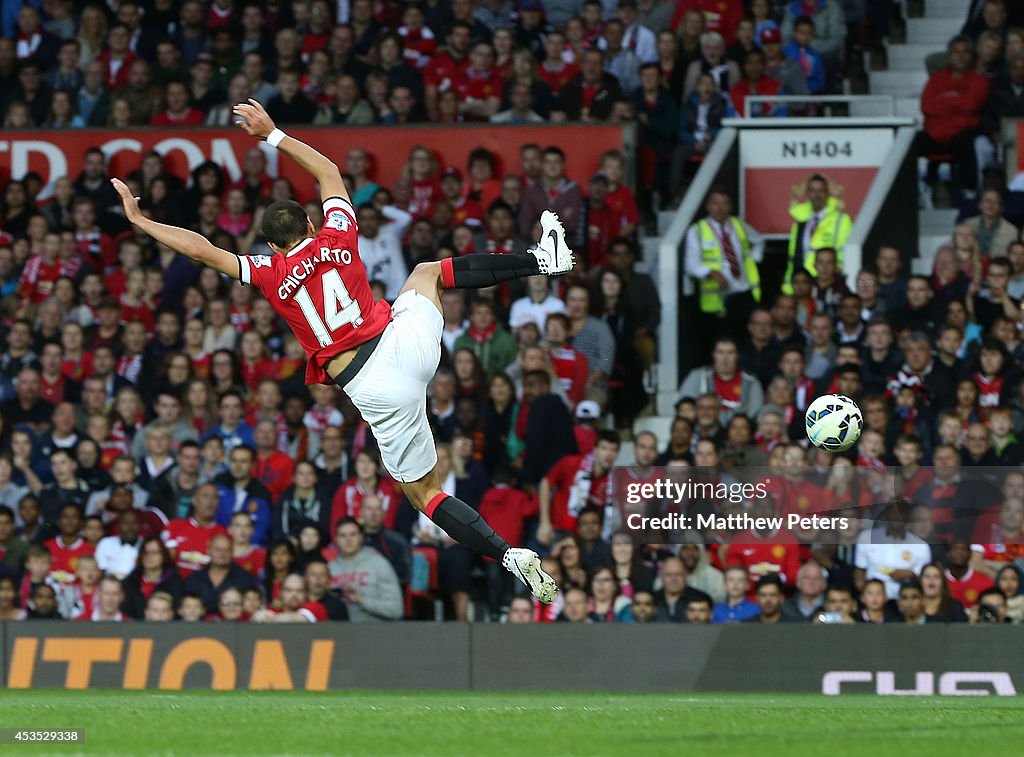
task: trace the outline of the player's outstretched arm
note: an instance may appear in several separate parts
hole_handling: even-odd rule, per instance
[[[346,200],[350,200],[339,170],[335,163],[312,147],[299,140],[279,132],[284,137],[272,145],[293,159],[305,170],[313,175],[319,184],[322,202],[332,197],[340,197]],[[259,102],[251,98],[245,103],[240,103],[234,106],[233,113],[243,119],[238,125],[251,136],[266,141],[276,129],[276,125]]]
[[[207,239],[192,231],[156,222],[143,215],[139,207],[139,198],[133,196],[127,185],[119,179],[113,178],[111,182],[121,199],[127,220],[158,241],[174,250],[235,279],[240,278],[240,263],[237,255],[212,245]]]

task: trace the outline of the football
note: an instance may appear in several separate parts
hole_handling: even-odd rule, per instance
[[[861,411],[857,404],[850,398],[839,394],[827,394],[817,398],[808,407],[805,415],[807,436],[811,443],[818,447],[834,453],[842,452],[852,447],[860,437],[863,426],[863,419]]]

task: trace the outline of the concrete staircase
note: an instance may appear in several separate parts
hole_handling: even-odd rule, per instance
[[[906,43],[887,45],[888,70],[869,72],[870,91],[872,95],[890,95],[894,97],[896,114],[921,119],[920,97],[928,78],[925,61],[929,55],[944,51],[949,40],[959,33],[966,16],[967,3],[962,0],[924,0],[924,17],[907,19]],[[949,210],[929,210],[920,212],[919,252],[914,261],[914,272],[930,273],[935,252],[940,245],[950,241],[957,212]]]
[[[913,273],[930,275],[932,271],[932,263],[935,253],[940,246],[951,242],[957,214],[957,209],[934,209],[919,211],[919,256],[913,260]]]
[[[920,95],[927,81],[925,59],[930,54],[944,51],[949,40],[958,33],[965,19],[967,3],[962,0],[925,0],[925,17],[907,19],[906,44],[888,44],[888,69],[884,71],[873,71],[869,72],[870,92],[874,95],[890,95],[896,98],[896,114],[920,117]]]

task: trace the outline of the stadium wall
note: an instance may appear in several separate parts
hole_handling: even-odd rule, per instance
[[[519,149],[522,144],[558,145],[566,151],[566,175],[583,184],[597,169],[599,155],[610,148],[622,149],[632,163],[636,128],[630,125],[550,125],[538,126],[461,124],[453,126],[426,125],[394,128],[323,127],[290,128],[288,132],[324,153],[343,166],[348,149],[360,147],[371,156],[371,178],[389,188],[398,178],[412,148],[422,144],[435,152],[440,164],[466,168],[469,152],[482,146],[497,156],[496,178],[519,171]],[[197,165],[209,159],[221,165],[232,182],[241,178],[244,153],[253,147],[253,140],[238,129],[197,128],[184,131],[153,128],[128,131],[92,129],[45,132],[9,132],[0,143],[0,180],[23,177],[28,171],[38,171],[45,185],[39,199],[46,199],[52,195],[52,182],[63,176],[77,177],[86,150],[95,146],[103,150],[107,158],[109,175],[123,177],[137,168],[142,155],[153,149],[166,157],[167,169],[184,180]],[[262,143],[270,175],[288,177],[303,202],[316,196],[313,178],[291,161],[278,161],[277,151]]]
[[[335,689],[649,691],[876,693],[880,695],[1014,695],[1024,687],[1024,659],[1019,655],[1020,631],[1013,626],[783,626],[571,625],[516,626],[419,623],[272,627],[268,626],[216,624],[192,628],[181,625],[27,622],[0,624],[0,672],[8,689],[49,688],[315,690]]]

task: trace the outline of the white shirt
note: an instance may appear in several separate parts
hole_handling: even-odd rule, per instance
[[[723,250],[721,272],[730,285],[726,295],[750,290],[751,286],[743,263],[743,247],[730,220],[721,225],[709,217],[704,219],[710,225],[717,238],[713,244],[721,248],[721,238],[727,235],[739,260],[739,276],[733,276]],[[687,231],[685,253],[685,269],[687,274],[698,279],[705,279],[712,270],[701,261],[702,243],[701,237],[696,223]],[[763,256],[765,243],[762,235],[745,222],[740,221],[744,227],[750,247],[750,253],[756,262],[761,263]]]
[[[813,234],[816,230],[825,214],[826,208],[812,214],[805,225],[803,232],[803,238],[802,240],[805,259],[809,252],[813,249],[811,242]]]
[[[885,535],[884,529],[876,528],[862,533],[858,539],[855,557],[855,567],[865,570],[867,579],[879,579],[885,585],[887,599],[898,599],[900,583],[890,578],[893,571],[908,569],[919,575],[922,569],[932,558],[930,545],[910,533],[898,543]]]
[[[658,62],[659,58],[656,47],[656,37],[650,29],[636,23],[625,29],[622,45],[625,49],[631,50],[644,64]]]
[[[142,539],[137,539],[134,544],[125,544],[120,535],[102,538],[97,544],[95,552],[95,558],[101,571],[108,574],[112,574],[119,579],[122,579],[133,571],[137,564],[138,555]]]
[[[526,324],[531,322],[537,325],[543,335],[547,317],[553,313],[565,313],[565,303],[553,295],[549,294],[546,299],[538,303],[534,301],[528,296],[517,299],[511,306],[509,318],[509,324],[512,329],[517,329]]]
[[[464,321],[458,328],[452,329],[446,323],[442,331],[441,341],[450,354],[454,354],[456,340],[465,332],[468,327],[468,321]]]
[[[412,215],[393,206],[386,206],[380,213],[392,223],[381,224],[376,237],[371,240],[360,234],[358,238],[359,254],[365,266],[369,281],[380,280],[386,284],[386,299],[392,301],[397,297],[408,276],[408,271],[402,252],[401,241],[405,231],[412,222]]]

